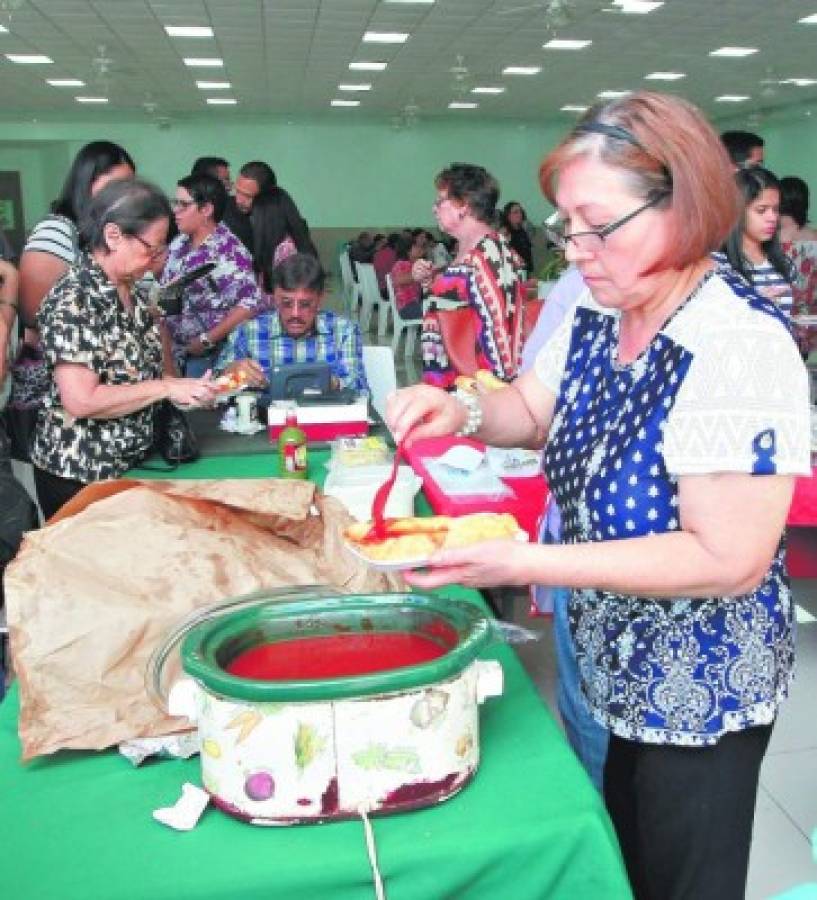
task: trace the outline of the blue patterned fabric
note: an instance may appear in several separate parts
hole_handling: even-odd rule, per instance
[[[562,513],[564,543],[617,540],[680,530],[677,483],[680,475],[724,471],[763,473],[809,471],[807,386],[802,366],[778,308],[747,290],[733,290],[732,277],[709,276],[666,324],[634,364],[617,364],[619,313],[598,306],[585,294],[573,315],[536,361],[537,374],[559,394],[545,457],[545,471]],[[793,661],[792,604],[783,564],[782,545],[758,589],[746,596],[658,600],[595,590],[574,590],[570,606],[570,622],[577,648],[582,687],[596,719],[623,738],[657,744],[700,745],[714,743],[723,733],[773,721],[777,706],[787,692]],[[747,387],[741,379],[748,349],[762,344],[767,365]],[[756,403],[742,400],[740,391],[759,394]]]

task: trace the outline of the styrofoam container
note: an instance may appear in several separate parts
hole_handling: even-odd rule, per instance
[[[378,488],[389,476],[392,465],[371,465],[367,466],[341,467],[333,466],[328,473],[323,489],[325,494],[335,497],[341,501],[358,521],[368,521],[371,517],[372,504]],[[414,515],[414,498],[422,485],[422,481],[409,466],[399,466],[397,478],[388,499],[384,514],[389,517],[400,517]]]

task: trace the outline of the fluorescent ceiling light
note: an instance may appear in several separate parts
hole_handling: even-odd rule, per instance
[[[231,82],[227,81],[209,81],[198,80],[195,82],[198,89],[205,90],[222,90],[231,88]]]
[[[359,71],[384,71],[387,67],[387,63],[383,62],[367,62],[353,62],[349,64],[349,69]]]
[[[675,81],[686,77],[686,73],[672,72],[654,72],[645,76],[646,81],[647,80]]]
[[[371,90],[372,85],[369,83],[347,84],[338,84],[338,90],[349,92],[362,92]]]
[[[664,5],[663,0],[612,0],[612,4],[619,12],[627,14],[647,14]]]
[[[583,49],[592,44],[592,40],[553,39],[542,45],[544,49],[578,50]]]
[[[561,107],[561,111],[578,113],[582,112],[586,112],[589,108],[589,106],[568,104]]]
[[[475,102],[469,102],[453,101],[448,104],[448,108],[453,109],[472,109],[477,108],[479,104]]]
[[[817,24],[817,13],[798,19],[798,22],[804,24]]]
[[[75,98],[76,102],[88,104],[105,104],[109,102],[109,99],[104,97],[86,96],[76,96]]]
[[[209,105],[235,105],[239,102],[233,98],[206,98],[206,103]]]
[[[22,64],[53,64],[53,60],[48,56],[36,54],[5,54],[7,59],[13,63]]]
[[[48,84],[55,87],[81,87],[85,86],[85,82],[78,79],[47,79]]]
[[[598,92],[597,97],[601,99],[617,99],[628,95],[632,92],[628,90],[605,90]]]
[[[535,66],[507,66],[502,71],[502,75],[535,75],[541,73],[541,67]]]
[[[472,88],[471,93],[476,94],[494,95],[503,93],[506,89],[504,87],[486,86],[479,86]]]
[[[214,36],[212,28],[208,26],[165,26],[165,30],[169,37],[210,38]]]
[[[330,105],[336,107],[356,107],[360,105],[360,100],[350,100],[334,99],[330,101]]]
[[[724,102],[735,103],[747,101],[751,99],[751,96],[741,95],[722,95],[715,98],[715,102]]]
[[[731,57],[736,58],[748,56],[758,52],[757,48],[737,47],[726,46],[710,52],[709,55],[715,57]]]
[[[779,82],[781,84],[792,85],[800,87],[805,87],[817,84],[817,79],[805,78],[789,78],[783,79]]]
[[[397,44],[405,43],[409,37],[409,33],[399,32],[386,32],[366,31],[362,37],[363,42],[372,43]]]
[[[222,59],[218,58],[184,58],[183,61],[186,66],[191,67],[209,67],[216,68],[223,67],[224,64]]]
[[[0,25],[0,33],[8,33],[8,29],[4,26]]]

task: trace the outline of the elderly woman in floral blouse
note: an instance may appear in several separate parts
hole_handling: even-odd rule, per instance
[[[52,383],[37,422],[32,452],[38,500],[47,519],[87,483],[120,476],[150,452],[153,436],[152,405],[166,398],[180,405],[210,404],[216,391],[210,378],[191,379],[173,377],[163,359],[162,339],[150,311],[147,299],[136,283],[165,251],[170,212],[167,198],[151,184],[136,180],[113,181],[93,198],[81,228],[89,250],[49,291],[36,318]]]

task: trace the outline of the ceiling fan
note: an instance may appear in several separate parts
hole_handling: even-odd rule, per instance
[[[510,15],[525,12],[541,11],[548,26],[554,29],[564,27],[574,20],[577,10],[577,0],[537,0],[539,1],[497,10],[497,15]]]
[[[452,89],[455,93],[462,94],[466,93],[468,89],[467,83],[470,73],[468,68],[465,64],[463,55],[457,53],[455,65],[449,67],[449,71],[453,77]]]

